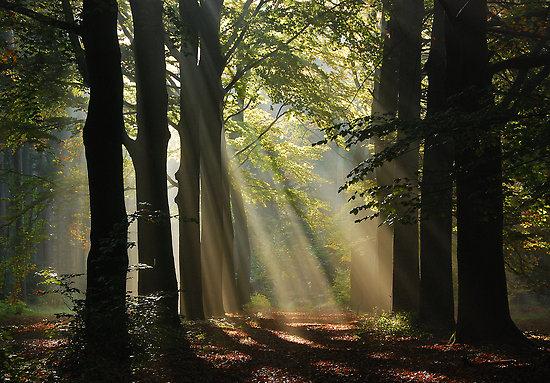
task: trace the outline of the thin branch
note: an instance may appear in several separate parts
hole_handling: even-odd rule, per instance
[[[164,41],[165,45],[168,50],[168,51],[173,58],[179,62],[181,62],[182,56],[180,51],[176,46],[168,34],[169,33],[165,33]]]
[[[236,112],[232,114],[225,118],[224,123],[226,123],[232,118],[239,115],[245,111],[249,108],[253,100],[253,98],[251,98],[245,106]]]
[[[73,33],[69,33],[69,40],[72,47],[76,62],[78,70],[83,80],[84,85],[87,87],[89,86],[89,75],[85,56],[85,52],[82,46],[78,35]],[[69,0],[62,0],[62,6],[65,22],[76,25],[73,9]]]
[[[231,80],[224,88],[224,92],[226,93],[235,86],[236,83],[247,73],[252,69],[256,68],[268,59],[274,56],[278,52],[280,51],[283,46],[288,46],[295,40],[312,25],[312,20],[305,25],[298,31],[288,39],[284,42],[273,49],[269,52],[261,56],[252,62],[237,71],[235,75]],[[321,12],[321,15],[327,13],[331,12],[345,3],[346,2],[341,2],[334,5],[324,12]]]
[[[238,70],[233,78],[224,89],[226,93],[235,86],[238,81],[249,71],[260,66],[264,62],[275,55],[275,54],[281,50],[282,46],[287,46],[293,42],[297,38],[310,27],[311,24],[307,24],[291,37],[287,40],[281,45],[260,57],[242,68]]]
[[[252,4],[253,0],[247,0],[244,4],[241,12],[234,25],[234,29],[226,44],[226,46],[232,46],[239,36],[238,32],[239,28],[243,26],[244,24],[245,19],[249,12],[251,4]],[[259,2],[262,3],[262,1]]]
[[[233,34],[227,43],[228,49],[224,57],[224,64],[226,65],[231,59],[235,52],[242,42],[247,33],[253,19],[256,17],[263,6],[268,0],[260,0],[260,1],[254,10],[251,16],[251,21],[250,19],[247,23],[243,23],[249,11],[250,6],[253,0],[247,0],[243,8],[243,11],[240,16],[236,24],[235,30]],[[236,34],[240,27],[242,27],[241,32]]]
[[[282,113],[281,114],[282,109],[285,105],[286,104],[282,104],[279,109],[275,119],[264,129],[256,139],[251,142],[241,149],[234,154],[233,158],[235,158],[241,154],[245,151],[249,149],[256,144],[262,139],[264,135],[268,133],[275,124],[276,124],[279,119],[289,112],[290,112],[290,109],[287,110]]]

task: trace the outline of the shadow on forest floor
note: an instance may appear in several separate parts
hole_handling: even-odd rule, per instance
[[[175,348],[152,364],[156,370],[146,369],[136,377],[138,382],[515,382],[542,383],[550,382],[550,337],[530,334],[539,351],[518,353],[511,350],[468,346],[460,344],[448,345],[446,340],[428,337],[385,335],[379,332],[362,328],[356,317],[346,314],[271,313],[251,316],[230,316],[223,319],[185,323],[181,349]],[[44,370],[51,369],[52,352],[66,344],[66,340],[51,333],[57,324],[34,320],[10,326],[11,340],[17,343],[16,355],[11,357],[26,361],[29,379],[16,381],[44,381],[36,378],[49,375]]]

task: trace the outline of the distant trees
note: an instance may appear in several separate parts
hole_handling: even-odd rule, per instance
[[[14,12],[0,10],[0,22],[2,29],[0,37],[0,239],[0,295],[15,300],[34,301],[38,279],[33,273],[54,260],[52,242],[64,242],[68,265],[61,271],[82,272],[84,268],[83,248],[75,241],[71,241],[70,222],[76,225],[77,217],[76,208],[80,209],[84,196],[81,189],[74,188],[78,182],[60,182],[79,159],[79,155],[71,150],[72,141],[68,141],[62,146],[59,141],[66,138],[83,123],[76,115],[66,112],[82,107],[84,103],[79,93],[79,84],[74,78],[71,53],[67,48],[65,33],[42,22],[16,13],[19,8],[15,7]],[[71,194],[73,198],[62,207],[55,203],[64,193]],[[15,3],[1,2],[0,8],[13,7]]]

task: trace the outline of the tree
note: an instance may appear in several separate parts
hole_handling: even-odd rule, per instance
[[[448,330],[454,327],[454,306],[452,276],[452,197],[453,193],[452,168],[452,143],[443,141],[435,135],[427,136],[424,143],[424,155],[421,190],[420,237],[421,252],[420,257],[421,270],[420,289],[420,319],[426,326]],[[427,66],[429,84],[427,92],[428,101],[427,110],[428,117],[435,117],[444,112],[446,107],[445,76],[445,11],[437,0],[434,4],[434,15],[432,25],[430,51]]]
[[[168,98],[166,86],[166,70],[164,46],[163,5],[161,0],[131,0],[130,4],[132,12],[134,31],[133,47],[135,56],[137,95],[137,136],[134,141],[126,135],[124,143],[130,154],[134,165],[136,178],[136,191],[138,214],[138,246],[139,262],[152,267],[140,270],[138,291],[140,295],[159,294],[163,296],[161,305],[167,320],[178,322],[178,293],[172,245],[171,224],[167,188],[167,152],[170,135],[168,127]]]
[[[421,35],[424,10],[423,0],[403,0],[396,2],[395,16],[397,20],[397,50],[399,57],[399,94],[397,107],[399,120],[404,123],[420,119],[421,75]],[[392,311],[399,311],[418,312],[419,276],[419,245],[417,217],[418,213],[417,209],[408,207],[406,201],[402,201],[397,205],[398,212],[401,216],[410,215],[414,219],[409,223],[396,222],[394,227],[393,250],[393,270]],[[405,153],[395,159],[394,164],[394,177],[401,182],[405,182],[417,194],[417,176],[419,161],[419,155],[417,147],[413,143]],[[407,134],[398,131],[398,135]]]
[[[197,22],[199,24],[198,13],[199,9],[196,1],[190,0],[179,0],[179,13],[182,24],[181,33],[181,50],[178,57],[179,61],[181,82],[180,95],[180,121],[178,127],[180,138],[180,167],[176,175],[178,182],[178,194],[176,198],[179,212],[179,241],[180,282],[182,296],[181,303],[187,319],[204,319],[202,280],[200,218],[200,162],[201,150],[199,137],[200,99],[196,93],[203,87],[198,67],[198,57],[199,39]]]
[[[474,116],[472,126],[466,126],[466,132],[457,132],[461,145],[455,145],[457,209],[458,310],[457,327],[457,340],[462,341],[483,341],[512,342],[523,341],[523,336],[512,321],[509,311],[503,252],[503,192],[501,139],[498,130],[493,129],[486,121],[480,126],[476,114],[492,105],[489,71],[489,55],[487,43],[487,4],[485,0],[476,0],[463,7],[457,1],[443,1],[450,22],[446,29],[447,81],[446,85],[448,94],[455,97],[456,106],[460,112]]]
[[[127,327],[127,318],[125,302],[126,294],[126,274],[128,266],[127,247],[127,228],[128,224],[124,199],[122,144],[124,129],[122,112],[123,106],[123,88],[120,51],[117,32],[118,7],[115,0],[84,0],[82,18],[83,40],[90,83],[90,97],[87,117],[83,133],[87,164],[90,199],[91,228],[90,237],[91,246],[87,262],[87,286],[85,306],[85,320],[87,348],[92,357],[100,356],[106,361],[117,364],[122,363],[122,372],[127,361],[126,341]]]
[[[384,41],[382,62],[380,67],[378,80],[375,85],[372,109],[372,117],[382,119],[395,117],[397,112],[398,92],[398,74],[397,35],[396,30],[398,26],[393,4],[386,2],[384,6],[382,25],[382,33]],[[385,310],[391,310],[392,280],[393,242],[393,228],[384,222],[386,217],[383,211],[381,217],[376,236],[377,246],[377,261],[380,278],[378,305]],[[376,169],[376,179],[378,186],[386,187],[393,184],[393,167],[390,162]],[[376,137],[375,142],[375,151],[380,152],[387,146],[382,137]],[[383,19],[389,18],[387,24]],[[380,201],[384,196],[379,196]]]

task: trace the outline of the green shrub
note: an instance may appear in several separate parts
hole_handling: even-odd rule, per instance
[[[249,311],[264,311],[268,310],[272,307],[271,303],[268,298],[265,295],[259,293],[253,294],[250,299],[250,301],[246,306],[246,310]]]
[[[337,269],[332,286],[333,293],[336,301],[339,304],[344,308],[349,308],[351,304],[351,282],[349,269]]]
[[[4,301],[0,301],[0,320],[14,316],[19,315],[30,312],[30,310],[24,302],[18,301],[14,302]]]
[[[379,315],[369,316],[364,317],[360,320],[359,333],[374,332],[384,335],[403,336],[409,336],[417,334],[417,330],[414,324],[414,318],[412,314],[404,312],[396,313],[390,313],[384,312]]]

